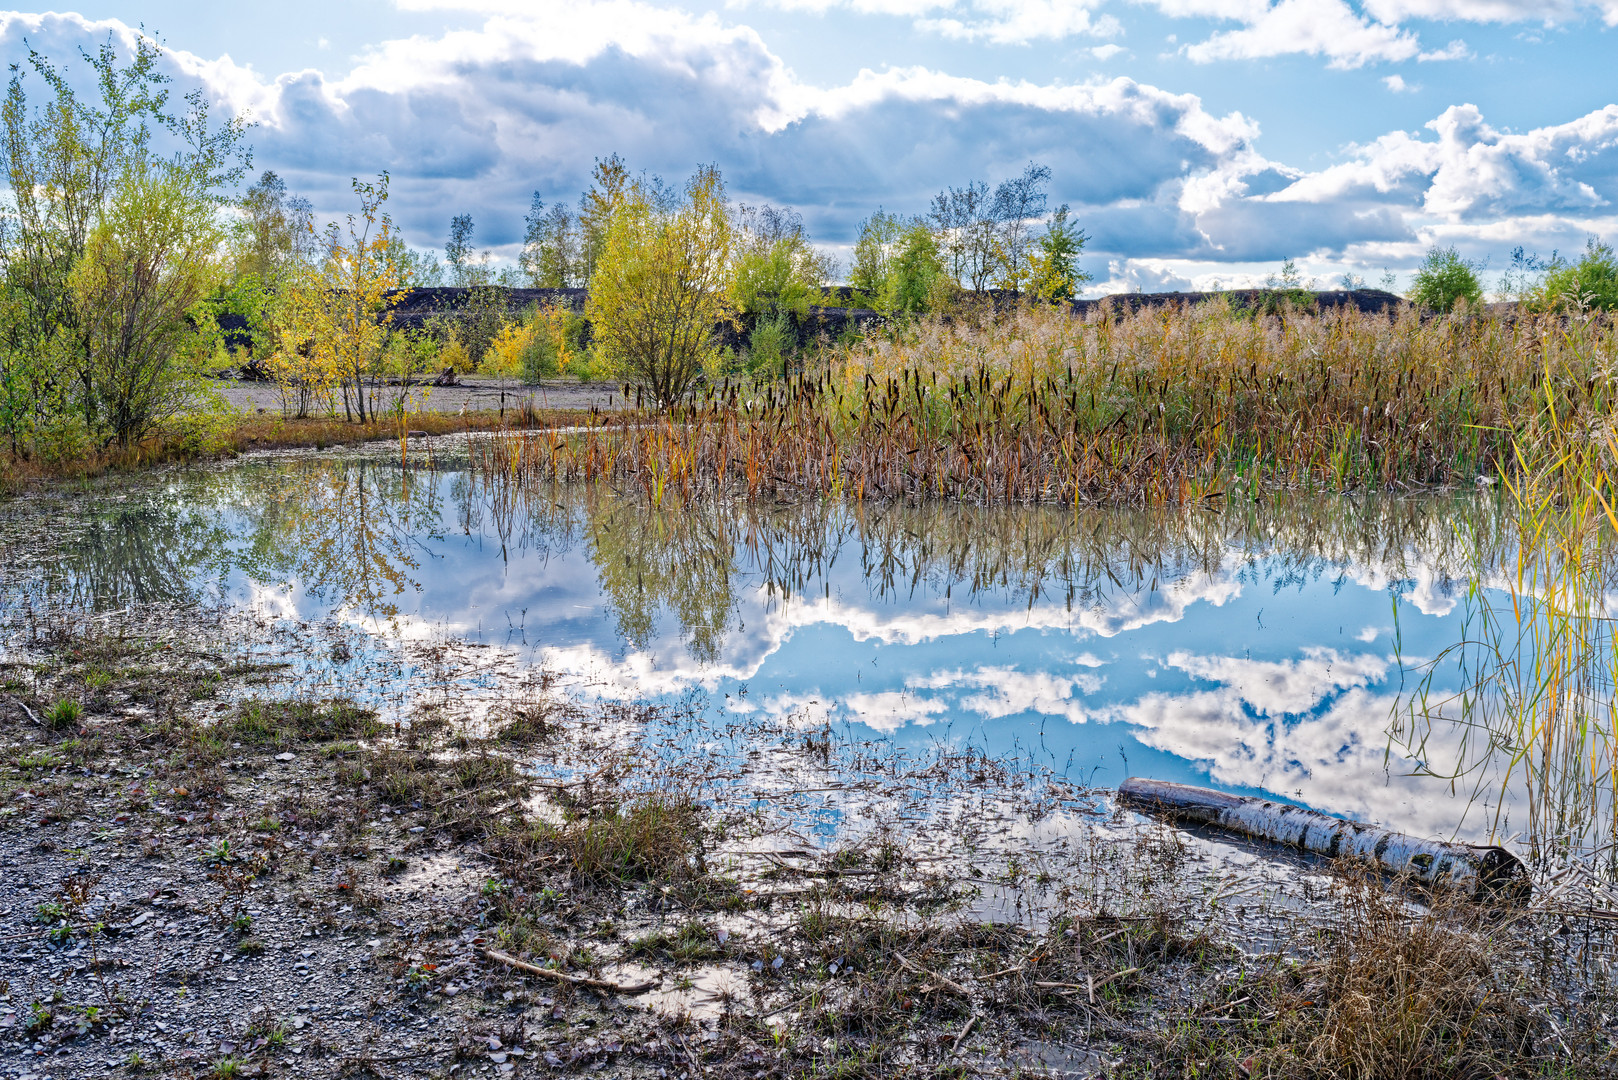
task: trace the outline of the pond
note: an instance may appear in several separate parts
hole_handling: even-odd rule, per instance
[[[1463,731],[1434,730],[1413,752],[1402,712],[1433,660],[1465,636],[1478,611],[1471,568],[1499,545],[1499,507],[1489,493],[1206,500],[1196,508],[1141,509],[707,501],[654,508],[640,494],[603,488],[516,488],[482,478],[441,454],[432,468],[401,468],[396,451],[260,457],[217,468],[173,471],[41,501],[11,525],[10,550],[29,552],[31,589],[87,610],[110,611],[137,602],[226,605],[277,622],[339,626],[358,653],[384,654],[402,641],[471,641],[501,659],[476,671],[544,669],[580,696],[666,705],[663,721],[694,742],[757,724],[900,748],[971,747],[1047,769],[1080,784],[1106,786],[1138,774],[1279,797],[1432,837],[1484,839],[1494,824],[1495,776],[1486,762],[1456,783],[1442,778],[1467,751]],[[406,720],[424,672],[414,660],[348,680],[344,689]],[[300,671],[318,675],[351,661],[347,643],[340,652],[297,655]],[[1461,676],[1441,665],[1428,690],[1453,688]],[[464,689],[488,685],[461,673]]]

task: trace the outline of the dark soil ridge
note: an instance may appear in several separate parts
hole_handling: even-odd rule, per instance
[[[1289,305],[1306,310],[1323,311],[1349,309],[1368,314],[1392,314],[1407,302],[1393,293],[1372,289],[1323,291],[1248,289],[1215,292],[1129,293],[1071,302],[1071,309],[1079,318],[1103,310],[1125,315],[1147,308],[1189,306],[1222,299],[1237,307],[1260,312],[1279,312]],[[587,288],[513,288],[487,287],[419,287],[390,293],[390,325],[401,330],[421,331],[478,305],[483,297],[492,297],[505,316],[515,318],[532,307],[563,307],[582,314],[588,299]],[[824,304],[810,307],[807,316],[789,315],[800,346],[820,339],[833,340],[886,323],[887,316],[873,309],[847,306],[853,291],[841,285],[822,289]],[[723,343],[734,348],[743,347],[757,319],[751,315],[718,328]],[[232,346],[246,344],[247,320],[243,315],[223,314],[218,323]],[[972,298],[1000,310],[1009,308],[1024,298],[1007,290],[988,290]]]

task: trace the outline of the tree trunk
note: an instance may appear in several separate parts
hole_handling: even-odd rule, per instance
[[[1477,899],[1500,896],[1526,900],[1531,890],[1527,872],[1517,858],[1501,847],[1423,840],[1379,827],[1345,820],[1293,805],[1163,781],[1129,777],[1118,788],[1120,801],[1133,807],[1303,849],[1326,857],[1358,859],[1390,874],[1410,877],[1431,886],[1459,890]]]

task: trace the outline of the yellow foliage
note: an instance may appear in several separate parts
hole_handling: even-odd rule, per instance
[[[452,327],[440,352],[440,362],[446,367],[451,368],[458,374],[470,373],[475,366],[469,351],[461,341],[457,332]]]
[[[567,374],[575,353],[569,343],[568,332],[573,315],[566,307],[531,308],[521,320],[504,324],[489,346],[480,369],[485,374],[536,382],[541,378]]]
[[[365,380],[380,375],[380,361],[397,295],[387,295],[400,287],[397,267],[388,254],[393,235],[391,218],[379,210],[387,195],[388,175],[384,173],[376,185],[354,181],[353,187],[361,202],[360,214],[348,216],[346,233],[335,223],[329,224],[324,241],[326,258],[320,267],[307,269],[292,278],[282,290],[273,319],[277,348],[268,365],[289,402],[294,394],[299,398],[298,415],[304,415],[312,403],[335,409],[334,391],[341,388],[345,414],[367,420]]]
[[[686,186],[683,198],[671,206],[640,182],[630,186],[613,210],[602,253],[591,279],[587,307],[598,351],[618,374],[647,389],[661,406],[674,405],[690,390],[720,348],[713,329],[731,314],[729,304],[731,227],[723,182],[716,167],[701,167]]]
[[[506,322],[492,341],[484,358],[481,371],[485,374],[505,378],[519,378],[523,373],[524,355],[531,346],[536,332],[536,327],[520,322]]]
[[[537,332],[545,335],[553,351],[556,363],[556,375],[566,375],[574,358],[574,351],[569,343],[568,332],[573,315],[566,307],[554,306],[536,311],[533,322]]]

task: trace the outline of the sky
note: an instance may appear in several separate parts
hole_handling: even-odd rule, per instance
[[[454,214],[473,214],[477,242],[503,261],[516,256],[531,198],[575,204],[597,159],[618,152],[632,168],[680,181],[702,163],[718,164],[736,202],[797,208],[814,240],[845,260],[860,221],[875,209],[920,214],[943,188],[1012,177],[1032,160],[1051,167],[1051,206],[1066,202],[1090,238],[1081,266],[1093,276],[1087,295],[1260,283],[1289,257],[1323,288],[1351,274],[1375,286],[1389,273],[1401,289],[1429,247],[1454,245],[1494,286],[1516,246],[1538,255],[1578,253],[1592,234],[1618,241],[1618,146],[1618,0],[730,0],[676,4],[650,0],[289,0],[253,6],[107,0],[62,13],[0,12],[0,38],[8,63],[25,62],[30,46],[61,64],[110,37],[125,46],[143,31],[160,41],[177,90],[201,88],[218,108],[251,114],[255,172],[272,168],[327,217],[352,210],[351,178],[391,174],[391,212],[413,247],[441,248]]]

